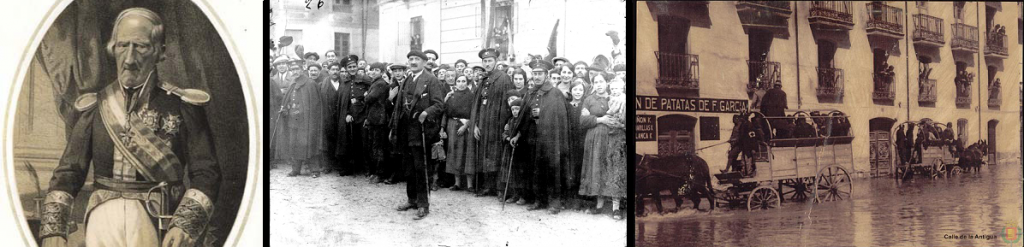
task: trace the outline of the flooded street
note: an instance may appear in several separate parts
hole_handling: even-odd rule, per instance
[[[1023,240],[1011,245],[1003,241],[1004,227],[1022,225],[1022,171],[1020,161],[1015,158],[1001,161],[999,165],[984,166],[979,173],[967,173],[948,178],[931,179],[920,175],[900,183],[890,178],[866,178],[853,180],[853,200],[816,204],[786,201],[779,210],[747,212],[745,207],[730,209],[722,207],[711,213],[694,211],[688,199],[679,213],[659,215],[653,210],[651,216],[637,219],[635,229],[637,246],[1022,246]],[[953,235],[979,236],[983,239],[954,239]],[[666,209],[672,209],[673,203],[666,201]],[[708,209],[706,200],[700,208]]]

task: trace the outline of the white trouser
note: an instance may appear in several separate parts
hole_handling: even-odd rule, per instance
[[[156,235],[156,229],[141,202],[137,200],[119,198],[104,202],[91,210],[86,228],[86,246],[91,247],[126,246],[159,246],[159,241]]]

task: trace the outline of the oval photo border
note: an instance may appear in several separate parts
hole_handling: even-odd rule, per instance
[[[224,246],[236,246],[240,240],[241,234],[248,220],[261,174],[262,160],[261,130],[259,123],[259,113],[251,79],[236,44],[230,33],[224,28],[224,23],[205,0],[189,0],[201,10],[221,37],[235,65],[236,70],[239,74],[239,81],[244,87],[242,94],[246,100],[249,140],[249,154],[247,163],[254,169],[247,169],[246,184],[238,212],[230,231],[225,239]],[[0,163],[0,167],[3,172],[2,176],[8,188],[5,194],[9,198],[15,219],[24,219],[23,209],[20,204],[20,198],[14,197],[12,193],[17,189],[12,170],[14,166],[13,157],[13,116],[16,112],[15,106],[19,99],[21,87],[27,75],[28,66],[24,66],[33,58],[28,54],[33,54],[38,49],[44,33],[48,31],[57,18],[73,0],[63,0],[53,4],[46,13],[43,19],[37,26],[24,50],[18,63],[16,75],[10,89],[11,95],[9,102],[3,111],[3,120],[0,124],[2,131],[0,135],[0,150],[4,157]],[[23,220],[16,220],[15,224],[19,235],[27,246],[32,246],[33,239],[28,228],[27,222]]]

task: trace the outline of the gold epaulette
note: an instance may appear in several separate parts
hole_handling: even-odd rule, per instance
[[[197,89],[188,89],[180,88],[165,81],[160,84],[160,88],[164,90],[169,94],[173,94],[178,96],[185,102],[191,104],[200,106],[206,104],[210,100],[210,96],[207,92]]]
[[[74,107],[79,111],[84,111],[94,107],[97,101],[97,93],[86,93],[81,95],[76,99],[74,103]]]

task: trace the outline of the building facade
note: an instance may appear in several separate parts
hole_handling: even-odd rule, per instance
[[[1020,157],[1021,91],[1012,90],[1013,78],[1021,79],[1021,4],[1012,2],[884,2],[692,1],[688,2],[639,2],[637,8],[636,82],[637,136],[636,149],[638,154],[663,154],[680,150],[695,150],[708,147],[697,153],[714,169],[725,169],[728,145],[715,145],[727,141],[733,125],[731,118],[740,107],[754,106],[764,87],[778,80],[786,93],[789,111],[829,109],[845,112],[851,124],[855,176],[884,176],[892,173],[892,129],[900,123],[927,118],[939,123],[951,123],[968,144],[988,139],[991,159]],[[683,108],[660,104],[664,102],[682,102]]]
[[[300,1],[272,0],[271,5],[273,12],[270,20],[274,24],[270,28],[271,40],[278,41],[281,36],[292,36],[293,44],[281,50],[281,54],[294,54],[294,47],[301,44],[306,52],[315,52],[323,59],[326,51],[331,50],[337,51],[339,57],[353,54],[370,61],[376,61],[379,47],[377,41],[379,34],[377,4],[375,0],[322,0]]]
[[[378,56],[387,61],[405,61],[408,51],[432,49],[439,52],[439,63],[451,64],[461,58],[472,64],[479,64],[478,52],[485,47],[497,48],[502,54],[499,60],[511,61],[514,55],[516,61],[524,61],[528,55],[546,56],[552,43],[556,54],[577,61],[589,62],[600,53],[611,59],[611,50],[615,47],[606,32],[617,31],[620,41],[618,48],[623,51],[626,43],[625,30],[625,2],[618,0],[566,0],[562,1],[482,0],[379,0],[381,36],[377,41],[380,48]]]

